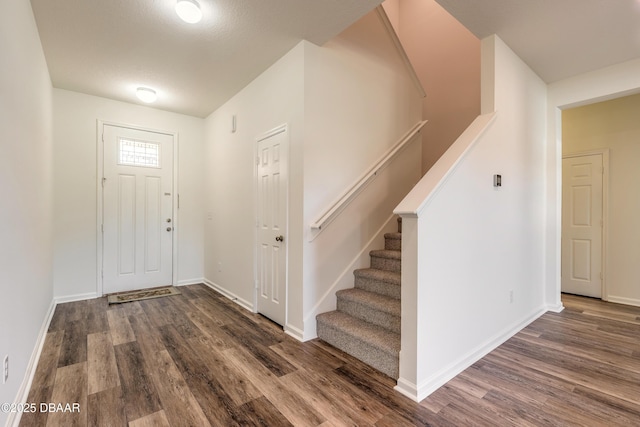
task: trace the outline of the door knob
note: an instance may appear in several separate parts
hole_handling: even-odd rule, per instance
[[[281,235],[278,236],[274,239],[277,241],[282,242],[284,241],[284,237]]]
[[[172,231],[172,228],[171,227],[167,227],[166,230],[168,232]]]
[[[167,223],[171,223],[171,218],[167,218],[166,221]]]

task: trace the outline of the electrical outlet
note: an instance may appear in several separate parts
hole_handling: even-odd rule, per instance
[[[7,354],[4,358],[3,367],[3,383],[4,385],[7,381],[9,376],[9,357]]]

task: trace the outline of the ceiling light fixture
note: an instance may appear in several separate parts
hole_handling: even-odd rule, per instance
[[[202,18],[202,12],[199,3],[195,0],[178,0],[175,7],[176,12],[181,19],[188,23],[195,23],[199,22]]]
[[[142,87],[138,87],[136,91],[136,94],[138,98],[142,101],[146,103],[152,103],[156,101],[157,99],[157,95],[155,90],[148,88]]]

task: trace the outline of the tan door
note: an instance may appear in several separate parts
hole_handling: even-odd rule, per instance
[[[603,231],[603,156],[599,154],[563,158],[562,234],[562,292],[600,298],[602,297],[602,253]]]
[[[257,263],[257,299],[258,311],[280,325],[284,325],[286,318],[287,260],[287,184],[288,150],[288,135],[284,127],[258,140],[257,153],[257,222],[258,226]]]
[[[104,155],[103,206],[103,294],[126,291],[172,284],[173,274],[173,136],[123,127],[104,125],[103,130]]]

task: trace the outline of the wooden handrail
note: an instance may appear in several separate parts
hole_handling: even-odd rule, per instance
[[[311,229],[317,231],[310,240],[314,239],[320,231],[324,230],[329,223],[333,221],[348,204],[357,197],[357,196],[378,174],[382,170],[397,156],[408,143],[415,139],[416,136],[428,121],[424,120],[419,122],[415,125],[395,144],[366,172],[346,191],[328,208],[318,220],[311,224]]]

